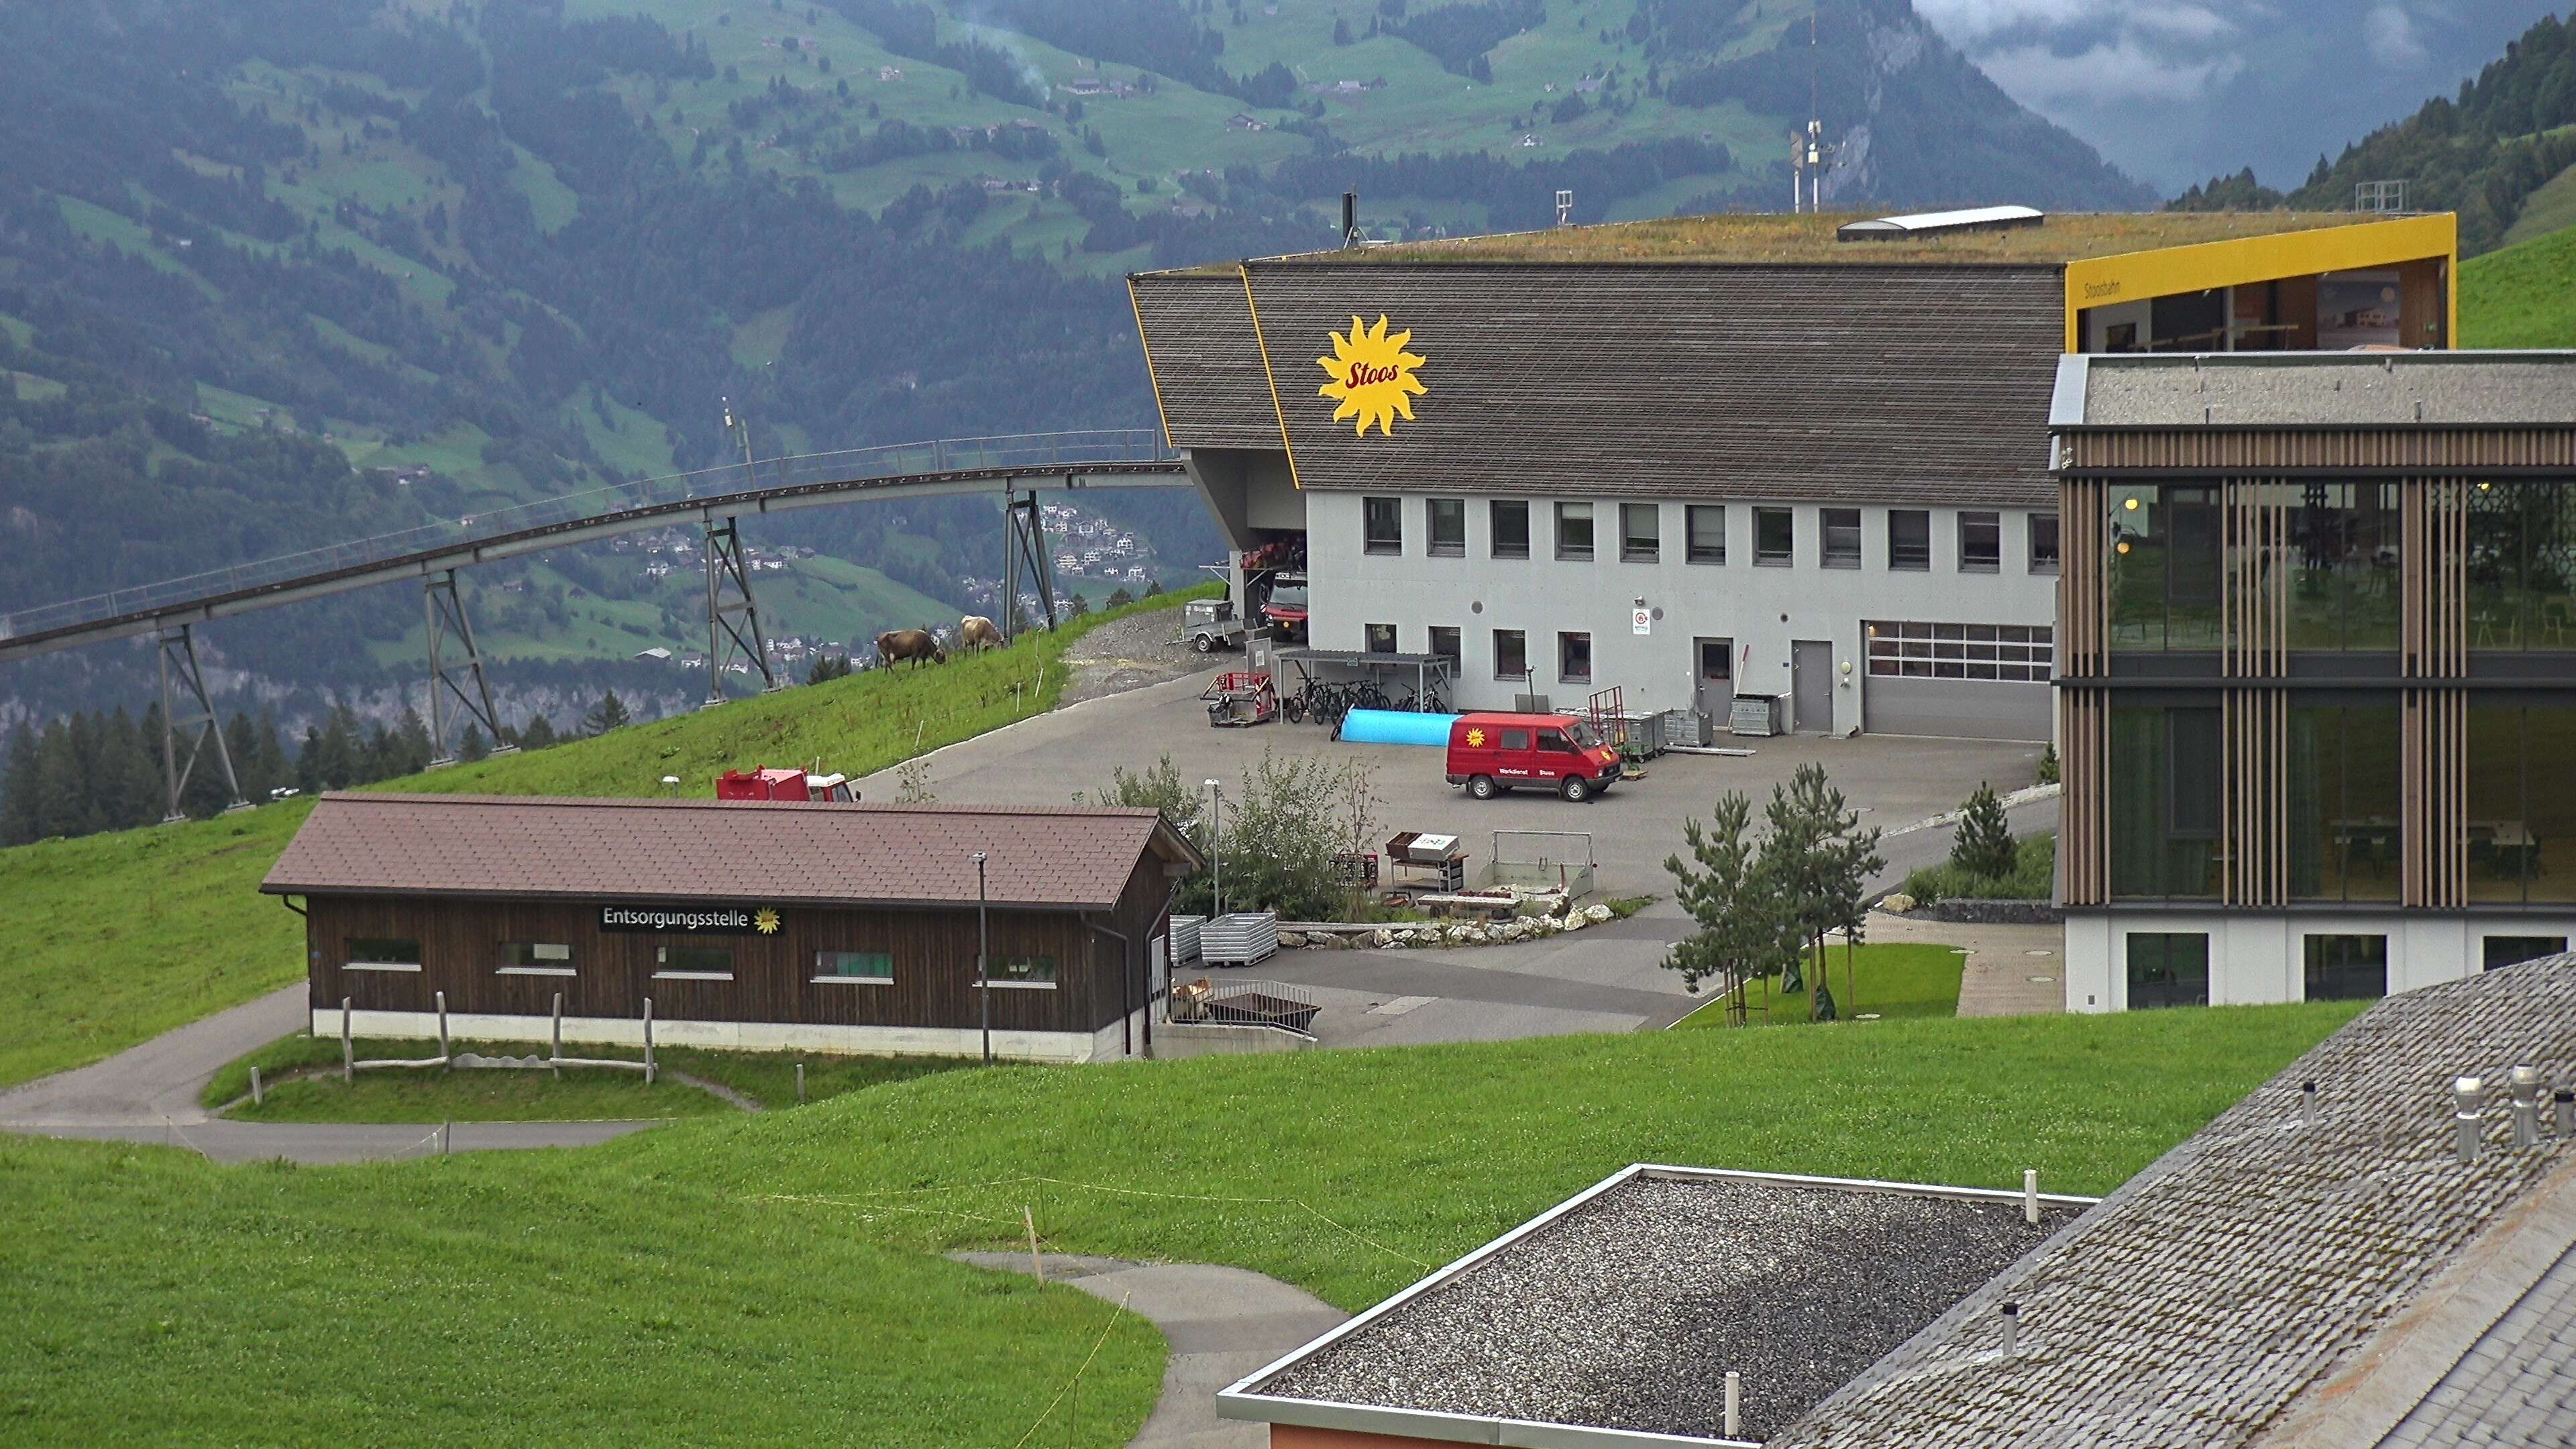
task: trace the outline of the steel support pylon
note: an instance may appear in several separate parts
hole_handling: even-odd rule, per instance
[[[1019,591],[1023,578],[1039,592],[1048,629],[1053,630],[1058,622],[1052,573],[1039,499],[1034,489],[1023,497],[1016,489],[1005,493],[1005,517],[1006,529],[1003,583],[998,622],[1007,641],[1016,637],[1019,617]]]
[[[768,659],[763,631],[750,580],[750,564],[738,534],[735,519],[729,517],[720,528],[709,521],[706,531],[707,605],[710,634],[708,657],[709,691],[704,705],[711,706],[725,702],[721,681],[727,662],[727,644],[746,658],[764,680],[764,692],[781,687]]]
[[[494,754],[512,749],[504,740],[484,669],[456,583],[456,570],[449,569],[424,581],[429,697],[429,727],[432,745],[432,768],[455,762],[447,736],[459,710],[471,724],[479,724]],[[452,638],[461,647],[463,658],[450,662],[446,642]],[[470,678],[471,692],[459,675]]]
[[[209,739],[226,784],[229,811],[250,807],[242,794],[217,715],[212,707],[194,651],[192,626],[183,623],[172,629],[165,627],[158,634],[164,774],[168,797],[164,824],[185,818],[181,803],[186,785]],[[182,764],[178,741],[181,730],[194,731]],[[178,709],[184,699],[194,712],[183,718]]]

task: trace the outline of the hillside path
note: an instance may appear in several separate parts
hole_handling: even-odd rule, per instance
[[[1169,1351],[1161,1396],[1129,1449],[1259,1449],[1269,1441],[1265,1424],[1218,1419],[1213,1396],[1220,1390],[1346,1321],[1347,1315],[1295,1287],[1249,1270],[1205,1264],[1152,1263],[1049,1253],[1042,1257],[1048,1277],[1148,1318],[1165,1336]],[[956,1260],[992,1270],[1027,1273],[1031,1259],[1025,1252],[977,1252],[952,1254]]]
[[[436,1128],[423,1124],[305,1124],[232,1121],[211,1117],[197,1097],[221,1066],[305,1026],[307,986],[300,982],[154,1038],[102,1061],[0,1091],[0,1130],[58,1137],[143,1142],[191,1148],[216,1161],[235,1162],[286,1158],[300,1163],[323,1164],[425,1155],[439,1151]],[[590,1145],[654,1124],[645,1120],[554,1123],[459,1123],[450,1128],[447,1145],[452,1150]]]

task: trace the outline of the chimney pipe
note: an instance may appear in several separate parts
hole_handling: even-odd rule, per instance
[[[1357,214],[1357,191],[1346,191],[1342,198],[1341,223],[1342,245],[1346,248],[1359,246],[1359,226]]]
[[[1729,1370],[1724,1377],[1723,1435],[1729,1440],[1739,1437],[1740,1372]]]
[[[2311,1080],[2302,1083],[2300,1108],[2302,1126],[2313,1129],[2318,1123],[2318,1084]]]
[[[2561,1087],[2553,1093],[2554,1115],[2557,1134],[2561,1140],[2576,1139],[2576,1090]]]
[[[2481,1137],[2480,1100],[2483,1089],[2483,1080],[2474,1076],[2462,1076],[2455,1079],[2453,1086],[2455,1106],[2454,1123],[2456,1160],[2463,1165],[2473,1162],[2477,1154]]]
[[[2008,1358],[2016,1355],[2017,1350],[2019,1303],[2007,1301],[2001,1305],[2002,1325],[2002,1344],[2001,1355]]]
[[[2539,1109],[2540,1075],[2537,1068],[2527,1063],[2518,1063],[2510,1069],[2508,1076],[2511,1099],[2513,1142],[2517,1149],[2536,1147],[2539,1142]]]

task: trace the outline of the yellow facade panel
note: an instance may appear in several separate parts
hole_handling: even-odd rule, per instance
[[[2079,351],[2078,318],[2084,308],[2320,273],[2376,268],[2429,259],[2443,261],[2447,338],[2456,337],[2456,218],[2449,212],[2241,238],[2070,261],[2065,266],[2065,348]]]

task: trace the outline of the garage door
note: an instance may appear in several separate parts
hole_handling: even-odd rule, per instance
[[[1870,733],[2043,741],[2052,737],[2053,630],[2048,626],[2004,625],[1919,621],[1870,621],[1865,624],[1868,666],[1863,695],[1863,728]]]

